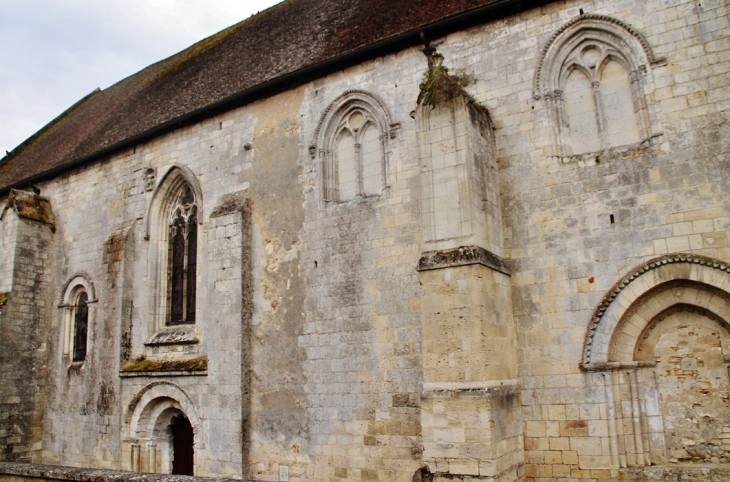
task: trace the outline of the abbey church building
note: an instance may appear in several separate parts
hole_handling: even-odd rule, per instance
[[[90,93],[0,160],[0,482],[35,480],[158,480],[166,474],[262,481],[469,482],[730,481],[730,4],[725,0],[287,0],[108,87]]]

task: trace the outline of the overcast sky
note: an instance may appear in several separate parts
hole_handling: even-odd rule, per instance
[[[98,87],[103,89],[153,63],[180,51],[198,41],[277,3],[282,0],[0,0],[0,158],[77,101]]]

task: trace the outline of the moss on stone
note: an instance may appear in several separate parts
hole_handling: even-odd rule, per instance
[[[142,372],[165,371],[203,371],[207,370],[208,364],[208,359],[205,355],[200,357],[189,359],[148,359],[144,357],[139,357],[124,363],[121,370],[123,372]]]
[[[45,197],[35,194],[19,190],[11,190],[11,195],[8,200],[8,206],[13,208],[19,217],[38,221],[49,225],[55,227],[55,217],[51,208],[50,201]]]

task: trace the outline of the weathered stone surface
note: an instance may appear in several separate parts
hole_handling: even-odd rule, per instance
[[[165,474],[164,478],[158,474],[151,474],[95,469],[81,469],[77,468],[36,464],[27,464],[0,462],[0,480],[10,482],[17,482],[33,480],[56,481],[99,482],[124,481],[153,482],[193,482],[197,481],[206,482],[230,482],[234,480],[240,481],[241,479],[195,477]]]
[[[460,95],[419,107],[419,86],[430,63],[421,45],[394,44],[380,56],[347,60],[320,76],[201,117],[36,183],[44,196],[18,192],[3,196],[0,234],[0,376],[0,457],[79,467],[170,472],[174,454],[170,429],[173,419],[184,414],[193,427],[194,474],[275,481],[288,472],[291,481],[523,480],[723,480],[730,438],[728,364],[730,360],[730,167],[729,6],[717,0],[618,2],[586,1],[505,2],[435,39],[424,33],[425,52],[478,79]],[[171,326],[171,224],[181,212],[197,221],[178,232],[196,236],[195,281],[195,319]],[[83,288],[89,295],[88,356],[75,362],[69,354],[76,310],[72,295]],[[413,9],[407,2],[390,2],[391,7]],[[187,370],[206,359],[206,370]]]

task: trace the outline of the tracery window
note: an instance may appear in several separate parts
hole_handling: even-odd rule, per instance
[[[194,193],[189,186],[185,185],[174,202],[170,211],[168,247],[168,313],[167,324],[173,325],[194,323],[195,319],[196,297],[197,244],[197,210]]]
[[[391,123],[387,112],[380,101],[371,95],[360,91],[351,91],[344,94],[329,106],[323,115],[317,130],[317,138],[314,145],[310,148],[314,157],[318,150],[322,161],[322,191],[324,201],[341,203],[359,200],[373,199],[386,193],[388,188],[388,140],[395,137],[395,132],[399,126]]]
[[[557,155],[563,157],[599,152],[610,148],[634,145],[650,140],[651,136],[650,120],[645,97],[645,77],[654,60],[652,52],[643,37],[629,26],[613,18],[600,15],[584,15],[564,26],[553,35],[543,50],[535,78],[535,99],[544,99],[549,109],[553,123]]]

